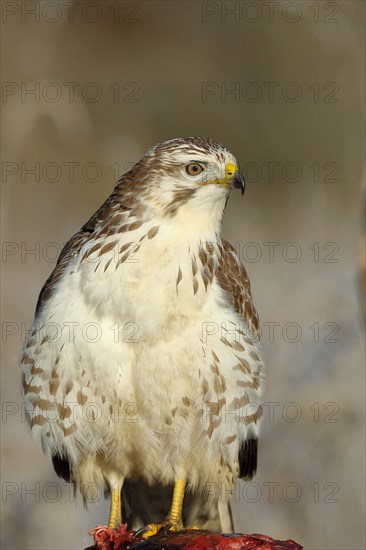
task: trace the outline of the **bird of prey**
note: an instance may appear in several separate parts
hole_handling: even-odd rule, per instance
[[[253,304],[248,276],[233,247],[221,237],[221,223],[230,191],[237,188],[244,193],[244,181],[234,157],[225,147],[208,138],[177,138],[156,145],[120,178],[108,199],[63,248],[53,271],[42,288],[37,305],[34,323],[29,333],[22,358],[24,400],[31,429],[41,440],[44,450],[50,454],[56,473],[73,483],[87,502],[92,488],[110,492],[109,528],[119,528],[123,517],[133,529],[149,524],[148,535],[162,528],[175,530],[190,524],[214,530],[233,531],[228,496],[238,478],[250,479],[256,471],[258,430],[262,411],[260,401],[263,367],[260,353],[258,316]]]

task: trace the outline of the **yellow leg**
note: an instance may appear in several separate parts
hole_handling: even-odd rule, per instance
[[[168,516],[175,529],[180,522],[181,524],[181,516],[184,496],[185,480],[176,480],[174,487],[172,502],[170,512]]]
[[[171,508],[166,520],[158,524],[150,524],[145,528],[141,529],[138,533],[143,533],[142,538],[148,538],[162,531],[177,531],[183,527],[181,518],[184,495],[185,484],[185,480],[179,479],[175,481]]]
[[[110,510],[108,526],[111,529],[116,529],[120,527],[122,521],[121,514],[121,489],[118,483],[115,483],[116,486],[111,488],[110,493]]]

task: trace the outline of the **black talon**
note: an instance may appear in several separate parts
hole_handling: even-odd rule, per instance
[[[160,532],[164,535],[167,535],[169,531],[173,524],[170,522],[168,523],[159,530],[159,534]]]
[[[142,527],[135,532],[135,537],[138,537],[145,532],[147,532],[148,528],[145,526],[146,527]]]

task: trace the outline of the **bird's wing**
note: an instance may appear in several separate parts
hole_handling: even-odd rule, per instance
[[[257,340],[259,339],[259,319],[258,314],[254,306],[251,291],[250,281],[246,271],[239,259],[234,248],[226,240],[222,241],[221,259],[217,273],[217,278],[220,285],[226,292],[230,301],[239,315],[248,326],[253,337]]]
[[[63,248],[58,259],[55,267],[50,276],[48,277],[41,290],[37,301],[36,310],[36,315],[38,315],[42,309],[43,306],[51,296],[56,285],[62,276],[70,261],[74,256],[78,254],[80,250],[90,236],[91,231],[81,230],[73,236],[66,244]]]
[[[226,240],[222,241],[221,259],[217,273],[217,278],[221,288],[226,292],[229,301],[243,320],[248,329],[248,336],[256,341],[260,339],[259,324],[259,317],[253,303],[249,278],[245,269],[238,257],[235,250]],[[239,454],[239,478],[250,479],[255,475],[257,467],[258,441],[257,436],[251,436],[241,443]]]
[[[72,258],[78,255],[83,246],[93,237],[93,235],[105,221],[111,213],[115,212],[117,208],[124,208],[118,203],[114,193],[113,193],[105,202],[91,217],[83,226],[64,246],[58,258],[55,268],[44,284],[39,295],[36,308],[36,315],[40,312],[44,303],[50,298],[57,283],[59,281]]]
[[[70,262],[73,258],[79,254],[83,246],[91,239],[93,239],[94,235],[108,218],[112,214],[118,209],[123,209],[123,205],[117,202],[114,192],[112,194],[105,202],[91,217],[83,226],[64,246],[58,258],[55,268],[44,284],[38,298],[36,308],[36,317],[41,311],[43,306],[52,295],[57,284],[62,277]],[[68,483],[71,479],[71,473],[69,461],[67,457],[60,453],[52,456],[53,465],[57,476],[64,478]]]

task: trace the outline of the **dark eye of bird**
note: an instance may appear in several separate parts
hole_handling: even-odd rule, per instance
[[[194,176],[200,174],[204,169],[204,168],[201,164],[195,163],[189,163],[186,168],[186,172],[190,175]]]

